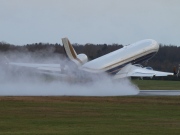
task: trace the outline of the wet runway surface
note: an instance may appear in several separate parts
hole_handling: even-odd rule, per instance
[[[136,96],[180,96],[180,90],[140,90],[139,94]]]

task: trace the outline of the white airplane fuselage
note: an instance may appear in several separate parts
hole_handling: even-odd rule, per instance
[[[101,71],[103,72],[107,72],[111,74],[115,74],[123,67],[130,63],[133,64],[137,64],[148,60],[158,52],[159,48],[159,44],[154,40],[150,39],[146,39],[129,45],[115,51],[98,58],[88,62],[83,65],[82,65],[81,69],[87,71],[96,73]]]

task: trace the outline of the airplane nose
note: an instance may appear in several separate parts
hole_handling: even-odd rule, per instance
[[[157,41],[153,40],[152,45],[153,49],[157,50],[158,52],[159,48],[159,45]]]

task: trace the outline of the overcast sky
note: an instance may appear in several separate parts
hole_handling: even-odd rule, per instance
[[[61,43],[61,37],[68,37],[72,43],[80,43],[78,44],[92,43],[96,44],[101,43],[106,43],[108,44],[117,43],[126,45],[143,39],[149,38],[154,39],[160,43],[169,44],[180,45],[180,0],[0,0],[0,41],[4,41],[16,45],[21,45],[39,42],[52,43]]]

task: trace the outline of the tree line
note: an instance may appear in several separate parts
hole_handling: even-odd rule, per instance
[[[178,64],[180,64],[180,48],[179,46],[171,45],[166,45],[160,44],[160,47],[158,53],[146,63],[142,63],[143,66],[150,66],[154,68],[152,69],[169,72],[173,72],[173,68],[176,67],[177,70],[178,68]],[[57,43],[56,44],[44,43],[38,43],[23,45],[24,46],[12,45],[4,42],[0,42],[0,53],[13,52],[20,53],[24,52],[23,53],[29,52],[28,53],[40,52],[39,55],[44,58],[54,55],[54,54],[64,56],[62,57],[66,57],[66,55],[64,49],[62,45]],[[87,55],[89,59],[90,60],[94,59],[111,52],[123,47],[123,45],[121,44],[87,44],[83,45],[77,44],[73,44],[74,47],[77,53],[83,53]]]

